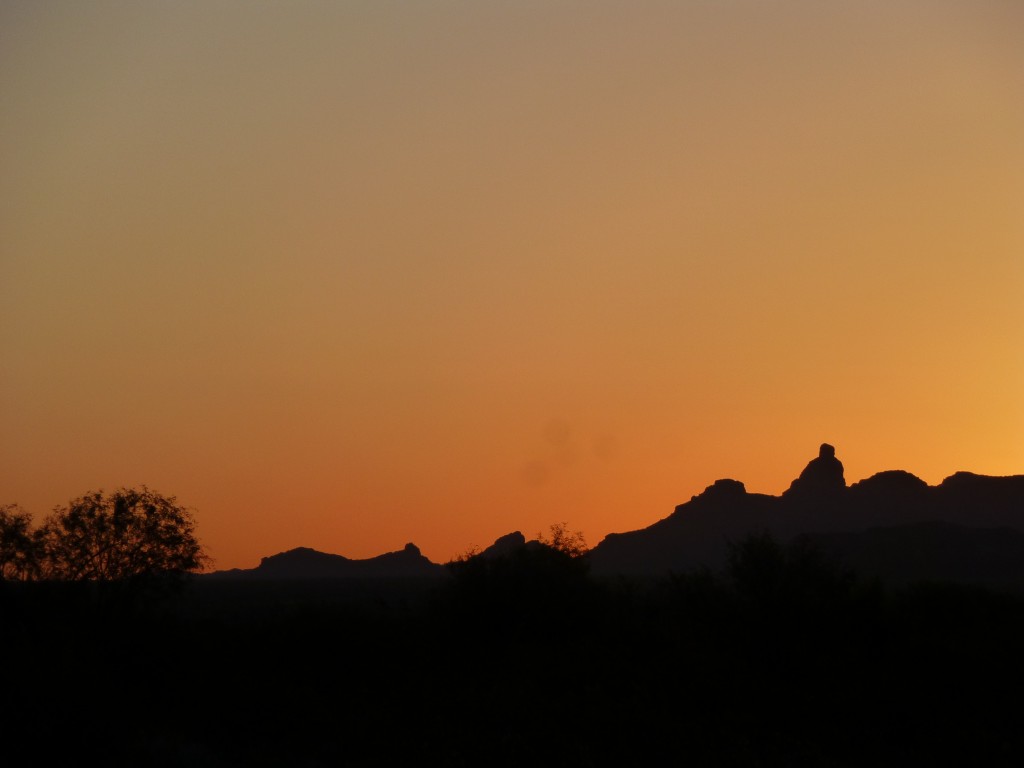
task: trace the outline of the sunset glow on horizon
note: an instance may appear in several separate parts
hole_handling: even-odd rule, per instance
[[[145,484],[196,510],[199,535],[220,568],[253,567],[261,557],[302,545],[359,559],[414,543],[439,562],[517,529],[530,536],[562,520],[595,545],[608,533],[648,526],[722,476],[742,480],[750,492],[781,493],[825,441],[835,445],[849,483],[888,469],[906,469],[933,485],[959,470],[996,475],[1024,473],[1024,5],[1003,0],[829,4],[806,2],[298,2],[0,2],[0,504],[17,503],[38,517],[88,491]]]

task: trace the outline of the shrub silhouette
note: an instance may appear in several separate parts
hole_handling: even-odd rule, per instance
[[[579,531],[570,531],[565,521],[549,525],[549,532],[547,536],[538,532],[537,539],[539,543],[573,558],[583,557],[588,551],[583,533]]]

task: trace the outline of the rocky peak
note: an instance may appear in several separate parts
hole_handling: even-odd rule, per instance
[[[526,544],[526,537],[519,531],[515,531],[498,538],[492,545],[480,552],[480,556],[487,558],[491,558],[504,557],[525,546]]]
[[[836,457],[834,446],[824,442],[820,447],[818,457],[810,461],[800,475],[783,495],[785,497],[816,497],[824,495],[835,495],[846,489],[846,484],[843,465]]]
[[[693,500],[698,500],[720,502],[724,502],[733,501],[741,498],[746,495],[745,485],[741,482],[733,479],[719,479],[709,486],[700,494],[693,497]]]

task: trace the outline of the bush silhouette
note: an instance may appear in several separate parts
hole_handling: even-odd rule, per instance
[[[588,550],[583,533],[579,531],[569,531],[566,521],[549,525],[549,532],[547,536],[542,533],[538,534],[537,539],[539,543],[573,558],[578,558],[587,554]]]

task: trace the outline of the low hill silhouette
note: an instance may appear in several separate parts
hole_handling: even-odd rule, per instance
[[[414,544],[408,543],[403,550],[385,553],[369,559],[350,559],[341,555],[324,553],[307,547],[300,547],[261,559],[260,565],[252,569],[233,569],[207,574],[206,579],[259,581],[265,580],[372,579],[436,578],[445,575],[444,566],[429,561]]]

